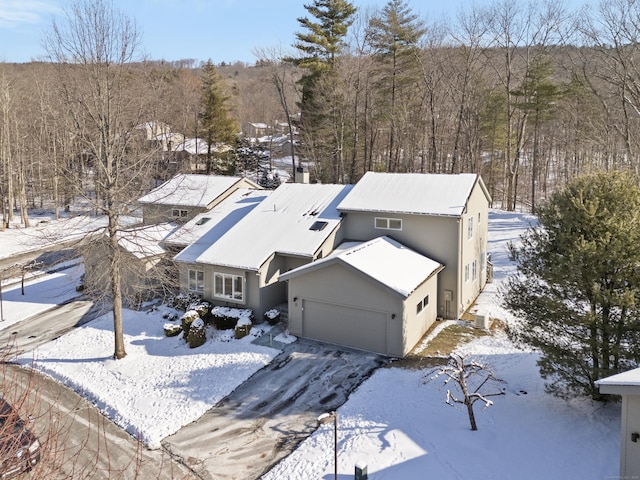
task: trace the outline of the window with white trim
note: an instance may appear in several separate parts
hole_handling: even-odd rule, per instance
[[[474,282],[477,278],[477,260],[474,260],[472,263],[472,279]]]
[[[471,239],[473,236],[473,216],[470,216],[468,219],[468,239]]]
[[[400,219],[392,218],[376,217],[374,225],[376,229],[398,230],[402,230],[402,220]]]
[[[429,295],[426,295],[417,305],[417,314],[419,314],[428,306],[429,302]]]
[[[470,265],[468,264],[465,265],[465,270],[464,274],[465,278],[465,282],[467,282],[469,281],[470,273]]]
[[[200,270],[196,270],[188,269],[188,286],[189,292],[204,293],[204,272]]]
[[[243,293],[244,289],[244,277],[236,275],[215,272],[214,275],[214,297],[228,299],[236,301],[243,301],[244,297]]]

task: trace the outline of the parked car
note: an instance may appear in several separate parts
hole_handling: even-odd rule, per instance
[[[0,479],[6,479],[13,478],[22,473],[29,470],[39,462],[41,454],[40,449],[40,442],[36,437],[27,427],[25,423],[14,408],[6,401],[0,397]]]

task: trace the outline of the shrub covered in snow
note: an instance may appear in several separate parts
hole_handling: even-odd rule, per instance
[[[264,317],[267,322],[271,325],[274,325],[278,323],[280,319],[280,312],[277,308],[273,308],[264,313]]]
[[[178,310],[185,311],[193,309],[192,306],[202,302],[200,295],[192,293],[188,294],[179,294],[175,296],[168,299],[167,304],[169,307],[174,308]]]
[[[182,327],[180,324],[166,323],[163,328],[165,335],[168,337],[172,337],[176,336],[180,333],[182,332]]]
[[[213,321],[216,327],[221,330],[234,329],[241,320],[246,326],[247,321],[249,325],[253,323],[254,316],[251,309],[243,309],[214,306],[211,312],[213,317]]]
[[[201,318],[196,310],[188,310],[181,316],[181,325],[184,332],[185,338],[188,338],[189,331],[191,326],[192,326],[193,322]]]
[[[211,312],[213,307],[210,302],[204,301],[200,301],[195,304],[191,305],[192,309],[198,312],[200,318],[204,320],[205,324],[212,323],[213,318]]]
[[[204,321],[198,317],[191,324],[187,336],[187,341],[190,348],[194,348],[198,347],[202,345],[206,342],[206,327]]]

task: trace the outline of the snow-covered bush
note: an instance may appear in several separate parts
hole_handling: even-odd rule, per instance
[[[253,323],[253,313],[251,309],[242,309],[226,307],[215,306],[211,311],[213,322],[217,328],[221,330],[234,329],[238,323],[240,319],[245,319],[243,322],[249,321],[249,325]]]
[[[191,306],[191,309],[197,311],[200,318],[204,320],[205,324],[212,323],[213,318],[211,314],[212,306],[210,302],[204,301],[199,301],[199,302]]]
[[[190,348],[194,348],[198,347],[202,345],[206,342],[206,327],[204,321],[198,317],[191,324],[187,336],[187,341]]]
[[[180,324],[170,323],[166,323],[163,328],[165,335],[168,337],[172,337],[176,336],[180,333],[182,332],[182,327]]]
[[[184,333],[185,338],[188,338],[190,328],[195,321],[199,319],[201,320],[199,315],[196,310],[188,310],[181,316],[181,323],[182,329]]]
[[[193,309],[192,306],[202,302],[200,295],[193,293],[188,294],[179,294],[175,296],[168,299],[167,304],[169,307],[174,308],[178,310],[185,311]]]
[[[280,312],[277,308],[273,308],[264,313],[264,318],[270,325],[274,325],[278,323],[280,320]]]

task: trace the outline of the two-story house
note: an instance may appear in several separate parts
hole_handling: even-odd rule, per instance
[[[345,239],[365,241],[385,234],[421,254],[433,259],[446,267],[439,277],[438,316],[449,319],[458,318],[469,306],[485,285],[487,280],[486,265],[487,260],[488,212],[490,196],[480,176],[475,174],[444,175],[436,174],[396,174],[367,172],[354,187],[351,194],[337,207],[345,219]]]
[[[181,291],[197,291],[213,303],[253,309],[259,319],[266,310],[286,301],[289,307],[289,328],[292,334],[396,356],[405,355],[438,318],[458,318],[471,304],[486,283],[488,217],[489,195],[480,176],[473,174],[448,175],[369,173],[354,186],[330,185],[284,184],[267,196],[240,220],[210,242],[199,240],[175,257],[181,268]]]

